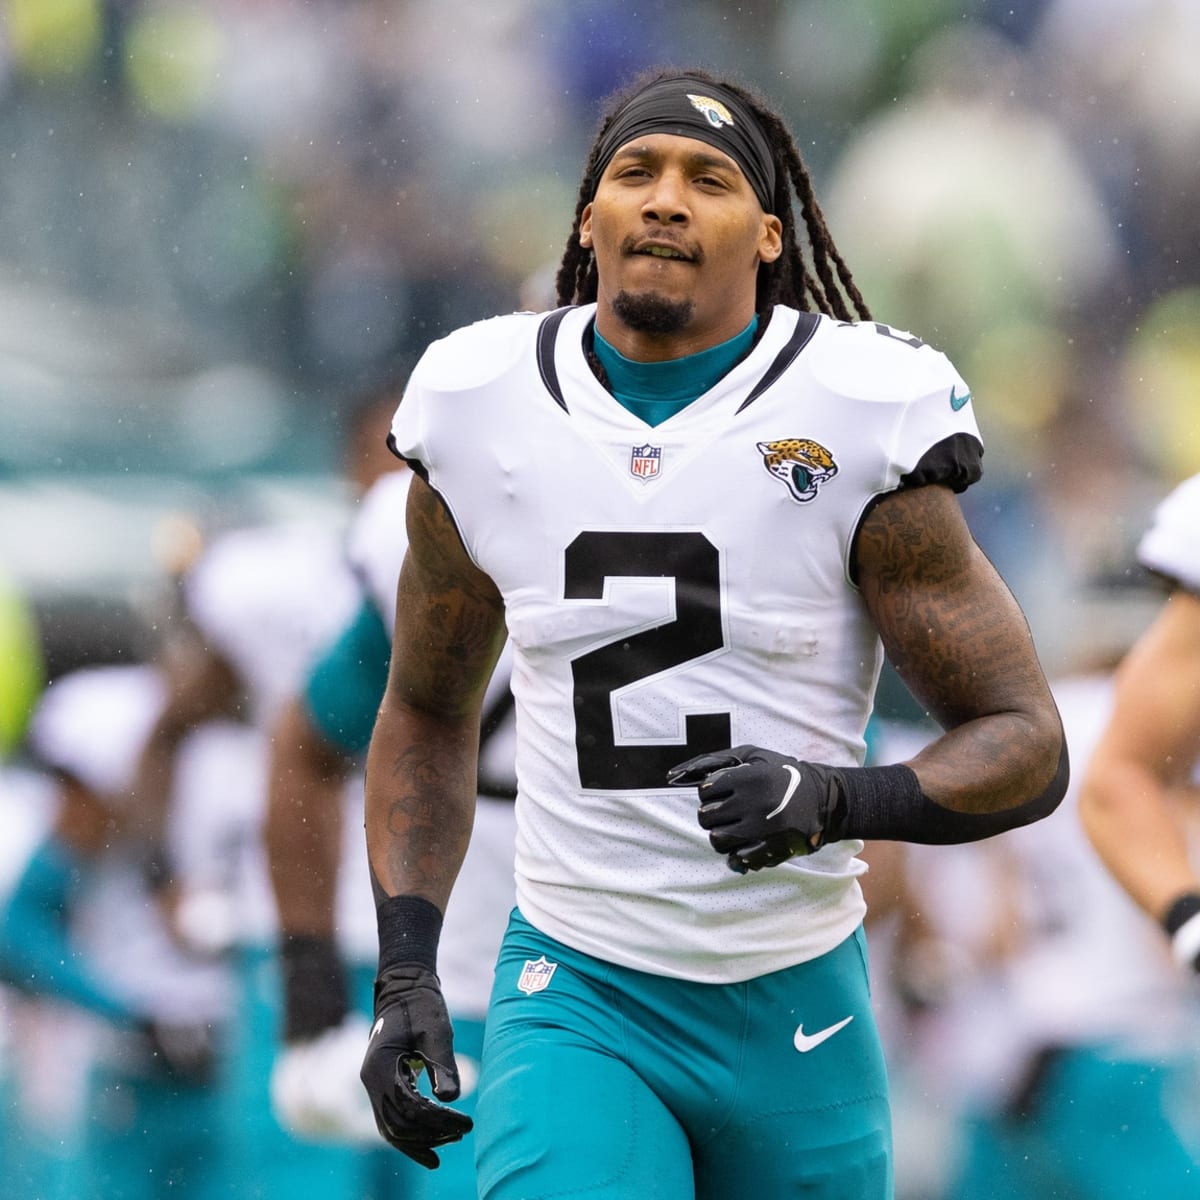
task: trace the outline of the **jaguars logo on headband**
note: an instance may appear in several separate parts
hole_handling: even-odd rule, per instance
[[[763,456],[764,465],[769,474],[783,481],[795,502],[806,503],[815,498],[819,487],[838,474],[838,467],[829,450],[814,440],[802,438],[789,438],[757,443],[757,449]]]
[[[706,96],[688,93],[687,97],[693,107],[703,115],[712,126],[719,128],[724,125],[734,126],[734,120],[728,108],[718,100]]]

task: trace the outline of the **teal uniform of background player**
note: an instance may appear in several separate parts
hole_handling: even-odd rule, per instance
[[[4,1171],[4,1194],[12,1200],[55,1200],[59,1197],[132,1200],[157,1200],[165,1194],[198,1200],[230,1195],[231,1175],[220,1150],[221,1095],[210,1078],[175,1075],[148,1061],[143,1065],[133,1059],[79,1064],[63,1073],[63,1086],[85,1089],[89,1098],[82,1128],[58,1132],[58,1146],[40,1144],[32,1130],[23,1138],[19,1122],[10,1132],[11,1142]],[[0,976],[19,989],[78,1006],[120,1027],[132,1028],[138,1018],[91,973],[71,943],[67,924],[72,907],[87,892],[88,865],[51,834],[34,852],[0,912]]]
[[[22,992],[36,982],[40,990],[106,1017],[124,1018],[124,1009],[82,969],[67,940],[65,918],[77,874],[75,856],[48,838],[32,852],[0,911],[0,979]],[[15,1200],[58,1200],[81,1195],[81,1129],[73,1127],[50,1129],[34,1124],[23,1111],[15,1086],[4,1097],[3,1149],[0,1162],[6,1192]]]
[[[363,1164],[363,1153],[376,1157],[378,1152],[354,1146],[304,1141],[283,1128],[272,1111],[268,1083],[276,1052],[280,1026],[282,985],[277,954],[269,947],[246,946],[239,949],[239,1017],[229,1058],[235,1074],[227,1083],[231,1099],[226,1118],[235,1128],[230,1135],[236,1150],[240,1147],[257,1185],[245,1192],[232,1191],[233,1196],[245,1194],[264,1200],[277,1195],[292,1200],[396,1200],[409,1194],[406,1188],[387,1181],[403,1170],[403,1164],[393,1171],[394,1162]]]
[[[305,703],[314,725],[331,745],[352,756],[365,752],[385,688],[392,640],[376,607],[365,598],[356,616],[333,645],[311,669],[304,693]],[[381,1168],[389,1174],[403,1173],[403,1195],[411,1200],[458,1200],[475,1196],[473,1149],[469,1143],[446,1147],[441,1153],[442,1165],[434,1173],[421,1169],[381,1141],[381,1150],[369,1152],[381,1159]],[[452,1012],[456,1054],[478,1062],[482,1051],[484,1021]],[[354,1007],[368,1016],[373,1009],[374,963],[354,965],[351,970]],[[453,1106],[474,1116],[475,1091],[466,1092]]]

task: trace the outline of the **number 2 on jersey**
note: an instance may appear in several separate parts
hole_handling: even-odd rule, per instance
[[[728,712],[685,715],[686,744],[617,745],[612,694],[624,687],[724,648],[719,551],[702,533],[667,531],[618,532],[585,531],[565,551],[565,599],[602,599],[608,578],[671,578],[675,601],[675,619],[650,629],[615,639],[576,658],[572,661],[578,768],[584,789],[616,790],[662,789],[670,767],[692,756],[729,747],[732,727]]]

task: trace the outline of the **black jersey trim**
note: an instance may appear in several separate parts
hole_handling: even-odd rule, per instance
[[[819,314],[800,312],[798,317],[795,329],[785,345],[778,353],[767,370],[737,410],[739,414],[766,391],[785,372],[811,339],[815,332],[820,320]]]
[[[974,435],[960,432],[939,441],[924,453],[914,469],[900,477],[900,490],[932,484],[939,484],[949,487],[956,493],[962,493],[982,477],[983,444]]]
[[[428,471],[424,464],[421,460],[406,455],[399,451],[393,434],[389,432],[386,437],[386,443],[390,451],[399,459],[412,469],[419,477],[428,483]]]
[[[558,331],[563,319],[573,306],[563,306],[548,314],[543,320],[538,330],[536,346],[536,359],[539,373],[545,386],[558,405],[565,411],[569,411],[558,377],[554,356]]]

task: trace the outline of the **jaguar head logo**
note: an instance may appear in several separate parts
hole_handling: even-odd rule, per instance
[[[711,125],[718,128],[727,125],[734,126],[734,119],[728,108],[720,101],[707,96],[688,93],[687,98],[695,109],[702,114]]]
[[[757,443],[757,449],[763,456],[763,462],[767,471],[786,485],[793,499],[800,503],[807,503],[816,497],[819,487],[838,473],[838,467],[829,450],[814,440],[801,438],[790,438]]]

